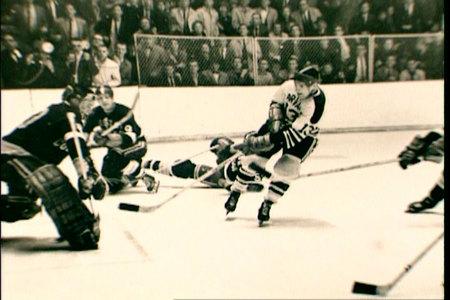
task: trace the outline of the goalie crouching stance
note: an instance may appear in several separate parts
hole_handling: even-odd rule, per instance
[[[131,113],[130,108],[115,102],[112,88],[109,86],[100,86],[95,90],[96,98],[99,104],[87,117],[84,127],[84,131],[89,133],[89,141],[98,146],[107,147],[108,151],[103,160],[102,168],[101,172],[108,184],[110,193],[114,194],[120,191],[127,186],[133,186],[137,184],[138,180],[143,180],[149,192],[156,192],[159,184],[154,177],[144,173],[141,167],[142,157],[147,153],[147,144],[140,127],[135,120],[132,114],[127,118],[127,114]],[[125,119],[123,123],[106,136],[102,136],[102,132],[106,130],[118,122]]]
[[[423,160],[439,163],[441,162],[444,156],[444,134],[435,131],[431,131],[425,136],[416,136],[410,144],[406,148],[406,149],[399,154],[399,163],[402,168],[406,169],[411,165],[415,164]],[[406,211],[408,213],[419,213],[425,210],[433,208],[441,201],[444,199],[444,177],[442,173],[436,184],[425,198],[421,201],[414,202],[409,205]]]
[[[270,208],[288,190],[290,182],[299,176],[300,165],[314,149],[317,143],[317,135],[319,131],[317,125],[323,114],[325,103],[325,96],[323,92],[318,86],[318,71],[315,67],[311,66],[298,72],[292,80],[285,81],[279,88],[272,99],[269,110],[269,118],[257,133],[250,133],[245,136],[241,149],[247,156],[242,158],[236,179],[231,187],[231,193],[225,204],[226,213],[235,211],[240,194],[245,192],[248,182],[252,177],[255,171],[270,177],[268,192],[258,211],[258,219],[261,224],[270,219]],[[282,149],[282,155],[275,164],[273,174],[269,174],[264,168],[268,160]]]
[[[44,207],[55,225],[62,239],[66,239],[75,250],[96,249],[100,237],[99,220],[87,208],[81,199],[92,196],[98,200],[102,199],[106,192],[106,184],[98,174],[92,162],[81,128],[81,119],[79,108],[83,92],[69,86],[63,93],[63,102],[49,106],[47,109],[32,116],[1,140],[1,180],[8,184],[9,194],[1,196],[1,220],[8,222],[30,219],[41,210],[36,201],[40,197]],[[72,186],[68,178],[57,166],[69,154],[79,176],[79,192]],[[69,114],[74,117],[75,122],[69,121]],[[73,130],[70,124],[75,125],[78,129]]]

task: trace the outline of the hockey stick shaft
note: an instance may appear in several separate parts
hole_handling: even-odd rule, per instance
[[[444,235],[444,231],[432,241],[416,258],[407,265],[405,266],[403,271],[388,285],[391,288],[397,284],[417,263],[438,243],[443,237]]]
[[[139,90],[136,94],[131,107],[127,114],[121,119],[116,122],[108,128],[104,130],[101,134],[101,136],[105,137],[106,136],[118,128],[126,122],[133,116],[133,112],[140,97],[140,95]]]
[[[76,120],[76,115],[72,112],[68,112],[66,115],[67,118],[72,132],[74,137],[74,142],[77,154],[80,161],[80,167],[83,179],[87,179],[87,175],[88,171],[86,168],[87,163],[84,158],[81,148],[80,142],[78,136],[77,137]],[[89,201],[92,213],[95,215],[95,213],[91,198],[89,195]]]
[[[242,153],[238,152],[233,155],[204,174],[196,179],[194,182],[184,187],[179,191],[175,193],[169,197],[159,204],[154,206],[140,206],[129,204],[124,203],[120,203],[119,207],[120,209],[137,211],[142,212],[151,212],[161,207],[169,202],[174,199],[182,193],[188,190],[199,182],[203,181],[203,180],[212,175],[216,172],[222,168],[228,163],[237,158],[240,154]]]
[[[329,174],[334,173],[342,172],[351,170],[364,168],[388,164],[400,161],[398,160],[400,159],[396,158],[394,159],[385,160],[381,161],[377,161],[368,163],[359,164],[351,166],[332,169],[314,172],[303,174],[300,175],[299,178],[310,177]]]

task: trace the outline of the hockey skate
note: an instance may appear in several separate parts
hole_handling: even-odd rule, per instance
[[[158,190],[160,182],[157,180],[152,176],[148,174],[144,174],[142,177],[142,181],[143,181],[149,193],[156,193]]]
[[[441,200],[435,200],[429,197],[427,197],[421,201],[414,202],[410,204],[405,212],[408,213],[420,213],[425,210],[428,209],[434,208],[439,202]]]
[[[258,211],[258,214],[259,226],[262,226],[264,221],[265,222],[268,221],[270,218],[270,210],[273,203],[272,201],[268,200],[264,200],[260,207]]]
[[[232,191],[229,197],[224,206],[227,211],[226,213],[227,215],[231,212],[234,212],[236,209],[237,203],[239,199],[240,195],[240,193],[235,191]]]

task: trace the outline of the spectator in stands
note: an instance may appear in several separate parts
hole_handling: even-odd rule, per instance
[[[419,68],[418,67],[420,63],[420,62],[416,61],[413,59],[409,59],[407,63],[407,67],[400,72],[399,79],[400,81],[421,80],[425,80],[426,76],[425,71]]]
[[[373,32],[375,26],[376,20],[375,16],[371,13],[370,8],[370,3],[367,1],[363,1],[360,5],[360,9],[358,13],[354,15],[350,23],[349,28],[349,34],[368,34]]]
[[[48,42],[44,42],[39,48],[38,52],[34,54],[32,53],[28,54],[25,59],[24,78],[23,86],[29,88],[53,88],[62,87],[67,84],[67,73],[63,65],[58,61],[52,61],[51,54],[54,50],[54,46]]]
[[[193,87],[209,85],[204,75],[199,72],[199,66],[197,61],[194,60],[189,62],[189,69],[188,71],[185,75],[183,79],[183,85]]]
[[[300,29],[300,24],[292,15],[291,9],[287,6],[283,7],[282,11],[279,17],[279,23],[281,24],[282,30],[285,33],[290,35],[291,31],[292,26],[297,25]]]
[[[157,31],[156,27],[153,27],[153,32],[150,24],[150,20],[147,18],[143,17],[140,19],[138,31],[137,29],[136,33],[139,34],[156,34]]]
[[[123,21],[123,11],[121,5],[114,5],[112,9],[111,15],[106,15],[100,22],[96,24],[95,28],[96,32],[101,34],[109,38],[109,43],[110,49],[114,49],[117,42],[121,42],[122,43],[126,43],[128,38],[129,34],[126,30],[126,26]]]
[[[345,64],[348,60],[350,58],[351,52],[350,46],[348,44],[346,40],[343,36],[344,36],[344,31],[341,25],[336,25],[334,31],[334,33],[337,39],[333,39],[331,43],[334,44],[338,44],[332,46],[339,50],[338,51],[340,55],[340,59],[341,63]]]
[[[204,26],[202,22],[198,20],[196,20],[192,25],[192,33],[190,33],[194,36],[206,36],[205,31],[205,30]]]
[[[139,6],[139,0],[126,0],[125,4],[122,6],[123,16],[122,14],[123,29],[124,43],[129,44],[133,43],[133,34],[138,30],[141,17],[142,10]]]
[[[226,2],[222,2],[220,5],[218,15],[219,13],[218,22],[219,33],[224,35],[227,36],[231,36],[236,35],[236,32],[233,27],[232,22],[231,14],[229,10],[228,4]]]
[[[48,26],[46,16],[45,10],[41,6],[34,3],[34,0],[23,0],[21,4],[17,4],[12,7],[11,12],[12,22],[15,26],[20,37],[23,41],[30,42],[40,35],[41,29]]]
[[[427,43],[427,49],[425,53],[421,56],[416,56],[422,61],[424,70],[427,76],[427,79],[439,79],[443,78],[444,62],[444,35],[437,35],[439,36],[429,37],[429,41]]]
[[[268,32],[272,31],[273,29],[274,24],[278,21],[278,13],[274,8],[270,7],[270,0],[260,0],[260,6],[255,9],[255,12],[259,14],[261,19],[261,24],[266,27]]]
[[[268,49],[268,53],[269,61],[274,60],[282,61],[281,60],[281,46],[283,41],[284,40],[279,38],[287,38],[288,34],[282,31],[282,27],[280,23],[275,23],[271,32],[269,32]]]
[[[325,0],[323,1],[318,1],[317,6],[323,15],[323,19],[326,20],[329,29],[334,28],[339,24],[342,23],[341,16],[346,15],[348,10],[346,8],[348,1],[342,0]]]
[[[412,33],[421,32],[423,24],[422,16],[420,12],[420,8],[416,5],[415,0],[403,0],[401,5],[395,9],[395,13],[394,18],[396,25],[397,32],[406,33]]]
[[[374,79],[375,82],[388,81],[398,81],[399,79],[399,73],[397,69],[396,70],[397,58],[395,55],[388,55],[386,59],[385,63],[380,66],[375,70]]]
[[[178,0],[178,7],[171,8],[170,15],[171,19],[170,24],[170,34],[177,34],[190,35],[192,31],[193,24],[197,19],[196,13],[190,6],[190,0]]]
[[[276,9],[279,15],[281,15],[283,12],[284,8],[289,8],[289,11],[293,12],[299,9],[299,1],[297,0],[272,0],[272,7]]]
[[[292,55],[294,55],[298,57],[302,56],[304,52],[301,46],[301,42],[298,38],[299,36],[300,38],[300,32],[301,34],[300,27],[297,25],[292,25],[290,33],[290,37],[296,38],[297,39],[291,39],[287,40],[282,43],[281,56],[281,64],[283,68],[287,68],[287,65],[289,60]]]
[[[252,19],[248,28],[249,31],[251,36],[256,37],[267,37],[268,35],[268,31],[267,27],[263,24],[262,25],[261,17],[259,13],[255,12],[252,16]]]
[[[201,21],[204,26],[204,31],[206,36],[218,36],[219,34],[219,30],[218,23],[219,17],[218,12],[214,9],[213,4],[214,6],[214,1],[212,0],[203,0],[203,6],[197,9],[196,11],[198,20]]]
[[[287,70],[287,78],[289,79],[293,79],[296,74],[299,70],[298,57],[294,55],[293,55],[289,58],[288,62],[286,72]]]
[[[83,50],[87,40],[73,39],[71,43],[72,48],[68,56],[66,61],[67,67],[71,74],[70,83],[74,85],[78,85],[87,88],[92,85],[93,78],[99,71],[99,70],[89,52]]]
[[[255,55],[257,58],[261,57],[262,52],[260,47],[258,43],[253,43],[252,39],[248,37],[248,29],[245,24],[241,24],[239,28],[239,32],[242,39],[234,39],[230,42],[229,47],[233,51],[234,57],[239,57],[243,60],[241,62],[247,67],[252,65],[254,51],[256,51]]]
[[[392,18],[388,18],[388,15],[386,11],[383,10],[378,12],[377,19],[374,23],[374,26],[372,30],[372,33],[377,34],[387,34],[394,33],[395,31],[395,25]]]
[[[151,28],[156,28],[156,32],[159,34],[169,34],[170,30],[171,18],[163,0],[157,0],[156,3],[155,8],[152,10],[151,21],[152,19]]]
[[[47,22],[50,27],[54,25],[56,20],[59,18],[63,18],[65,16],[65,12],[66,8],[65,7],[64,2],[57,0],[43,0],[42,2],[42,6],[44,9]]]
[[[329,34],[328,29],[328,25],[325,19],[324,18],[320,18],[318,21],[317,35],[322,36],[328,36]]]
[[[18,43],[15,37],[11,34],[6,33],[2,37],[4,49],[2,49],[1,54],[1,62],[2,66],[0,69],[4,88],[18,88],[21,86],[20,81],[22,75],[25,62],[25,55],[24,51],[19,48]]]
[[[216,61],[218,61],[220,66],[220,70],[225,71],[223,72],[228,72],[231,68],[233,61],[237,54],[235,50],[231,48],[235,46],[230,46],[230,40],[223,38],[224,39],[220,39],[218,44],[213,49],[213,57],[214,57]]]
[[[153,86],[157,85],[159,79],[165,66],[170,63],[169,55],[165,49],[159,45],[157,45],[154,38],[149,38],[151,39],[146,39],[143,43],[139,44],[139,48],[136,50],[139,54],[140,67],[141,73],[141,79],[142,83],[149,86]]]
[[[271,63],[271,71],[273,79],[274,84],[277,85],[281,84],[282,83],[287,80],[287,75],[286,70],[282,69],[280,62],[277,60],[273,60]]]
[[[341,67],[339,54],[339,50],[336,44],[330,44],[330,40],[326,39],[322,39],[318,41],[319,47],[314,47],[316,50],[313,55],[309,58],[310,62],[319,66],[319,68],[327,64],[331,64],[333,72],[338,72]],[[327,74],[332,77],[336,74]],[[333,48],[332,45],[336,45]]]
[[[97,33],[93,35],[91,43],[91,53],[92,55],[96,54],[94,52],[98,51],[98,49],[102,46],[106,46],[105,39],[105,37],[98,33]]]
[[[374,66],[377,67],[381,65],[386,61],[387,57],[392,55],[397,56],[398,50],[398,45],[394,44],[394,40],[391,38],[386,38],[382,43],[382,44],[381,48],[378,43],[375,48],[375,61]],[[381,39],[380,42],[382,41]]]
[[[179,42],[177,39],[170,39],[166,48],[167,48],[168,59],[170,64],[174,65],[176,71],[184,74],[184,70],[187,64],[187,60],[188,56],[187,51],[180,47]]]
[[[169,86],[171,87],[182,86],[182,78],[180,73],[175,71],[175,66],[172,64],[167,64],[163,73],[162,71],[161,77],[158,82],[159,87],[160,86]]]
[[[53,39],[57,42],[57,46],[62,46],[69,45],[72,39],[87,39],[89,33],[87,24],[85,20],[76,16],[76,11],[73,5],[68,2],[65,6],[66,17],[61,18],[57,19],[55,25]]]
[[[101,12],[99,0],[77,0],[72,2],[80,17],[86,21],[88,26],[89,36],[92,36],[95,31],[94,29],[96,24],[101,20],[102,13]],[[54,0],[56,1],[63,2],[62,0]]]
[[[359,83],[368,81],[368,70],[367,51],[366,46],[363,44],[358,44],[356,50],[356,56],[351,64],[355,67],[352,69],[356,72],[354,74],[355,76],[353,82]]]
[[[116,45],[115,52],[113,58],[113,59],[119,66],[120,75],[121,79],[121,85],[123,86],[130,85],[134,83],[132,80],[132,65],[131,63],[125,56],[127,52],[127,45],[123,43],[117,43]]]
[[[214,60],[212,64],[212,66],[211,70],[209,69],[203,71],[202,73],[205,79],[206,83],[206,85],[213,86],[224,86],[229,85],[228,76],[226,73],[220,70],[220,65],[218,61],[219,60]]]
[[[93,85],[95,86],[108,85],[112,87],[116,87],[121,85],[121,81],[120,70],[118,63],[112,60],[108,57],[109,51],[106,46],[100,46],[96,52],[95,61],[96,65],[99,70],[99,72],[94,76],[93,81]]]
[[[332,64],[328,62],[321,66],[320,71],[320,73],[321,83],[326,84],[342,83],[344,79],[343,76],[340,76],[340,72],[334,68],[333,64]]]
[[[321,17],[322,19],[322,14],[318,8],[308,5],[308,0],[299,0],[300,9],[292,12],[292,16],[296,23],[300,25],[301,29],[305,36],[313,36],[318,34],[318,22]]]
[[[228,76],[230,85],[237,86],[247,86],[254,85],[254,81],[252,77],[251,77],[248,69],[243,67],[242,59],[239,57],[235,57],[233,61],[233,67],[231,71],[229,71]]]
[[[201,46],[200,53],[196,54],[196,59],[199,65],[199,71],[202,72],[206,70],[210,70],[212,68],[212,64],[214,60],[211,53],[210,47],[208,43],[209,42],[204,41]]]
[[[274,84],[274,80],[272,75],[271,72],[267,71],[269,70],[269,64],[267,60],[265,59],[261,59],[259,63],[259,67],[258,74],[256,82],[256,85],[272,85]]]
[[[151,24],[153,21],[152,12],[154,8],[154,4],[153,0],[141,0],[139,6],[139,14],[140,18],[144,18],[148,19]]]
[[[240,29],[241,25],[249,26],[250,23],[254,12],[254,9],[249,6],[249,0],[239,0],[239,5],[236,7],[232,9],[231,13],[232,21],[232,25],[234,29],[236,32],[240,32]]]

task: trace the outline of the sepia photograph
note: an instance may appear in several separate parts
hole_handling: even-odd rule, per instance
[[[1,0],[1,208],[0,297],[5,300],[113,300],[202,300],[445,299],[444,234],[444,0]]]

